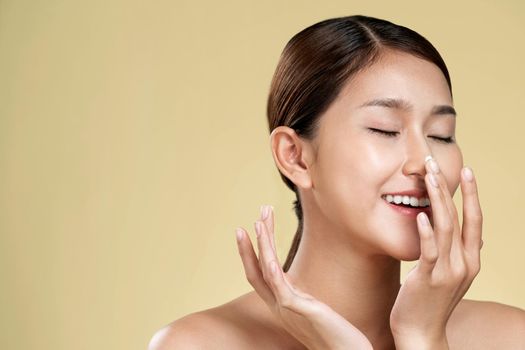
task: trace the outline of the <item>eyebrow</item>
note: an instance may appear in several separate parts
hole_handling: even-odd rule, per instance
[[[377,106],[398,109],[406,110],[410,110],[414,107],[407,100],[395,98],[381,98],[379,99],[374,99],[366,102],[359,106],[359,108],[370,106]],[[431,115],[451,115],[455,118],[457,114],[456,111],[452,106],[448,105],[435,105],[431,111]]]

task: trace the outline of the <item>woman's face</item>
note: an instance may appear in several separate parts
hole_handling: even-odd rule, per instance
[[[341,92],[339,96],[321,118],[319,133],[315,140],[316,160],[310,168],[313,185],[312,192],[318,207],[330,221],[350,234],[350,242],[359,242],[370,248],[372,254],[382,254],[409,261],[418,259],[420,254],[420,244],[415,218],[401,214],[395,210],[381,197],[385,194],[415,189],[427,190],[424,178],[425,172],[425,157],[430,154],[436,159],[447,182],[449,191],[453,195],[459,184],[463,162],[461,150],[455,140],[456,117],[450,113],[432,114],[435,106],[447,105],[453,106],[447,82],[441,71],[436,65],[412,55],[396,51],[390,51],[381,60],[354,76]],[[373,99],[403,99],[406,107],[362,106]],[[370,128],[397,133],[392,136],[370,132]],[[452,143],[447,143],[435,137],[446,138],[452,137]]]

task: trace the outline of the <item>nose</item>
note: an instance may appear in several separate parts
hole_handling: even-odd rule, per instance
[[[407,176],[416,175],[424,179],[426,172],[425,163],[425,159],[428,155],[432,155],[431,149],[425,139],[424,135],[417,132],[413,132],[408,135],[406,144],[405,153],[405,160],[403,166],[403,174]]]

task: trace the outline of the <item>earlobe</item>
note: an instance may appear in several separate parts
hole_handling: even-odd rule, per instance
[[[308,159],[308,148],[305,143],[296,133],[293,129],[285,126],[279,126],[273,130],[270,136],[270,143],[273,159],[280,172],[284,175],[298,187],[303,188],[308,188],[312,187],[310,169],[306,160]]]

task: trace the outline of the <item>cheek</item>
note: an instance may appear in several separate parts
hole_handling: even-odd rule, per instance
[[[447,186],[452,197],[454,197],[455,191],[459,188],[461,179],[461,170],[463,166],[463,160],[461,152],[455,152],[449,155],[444,159],[448,160],[442,164],[441,167],[444,177],[446,178]]]
[[[384,174],[389,167],[385,162],[393,162],[385,157],[385,153],[370,144],[359,143],[355,138],[353,142],[348,142],[343,145],[335,145],[329,148],[325,148],[325,152],[319,155],[320,162],[317,168],[318,172],[314,181],[320,207],[329,209],[332,215],[340,211],[337,215],[354,216],[370,210],[371,206],[376,204]]]
[[[396,168],[400,160],[398,156],[399,152],[392,152],[392,148],[387,148],[383,145],[379,145],[371,142],[366,143],[364,141],[359,147],[363,164],[366,164],[365,168],[371,178],[380,178],[382,175],[387,174],[391,171]]]
[[[380,143],[370,142],[370,139],[365,136],[353,134],[348,137],[332,139],[330,144],[326,145],[318,158],[321,162],[318,167],[322,177],[321,181],[328,181],[327,185],[329,185],[340,190],[345,190],[345,195],[364,199],[370,196],[376,196],[379,190],[384,177],[394,169],[399,160]],[[357,198],[349,198],[354,201]]]

